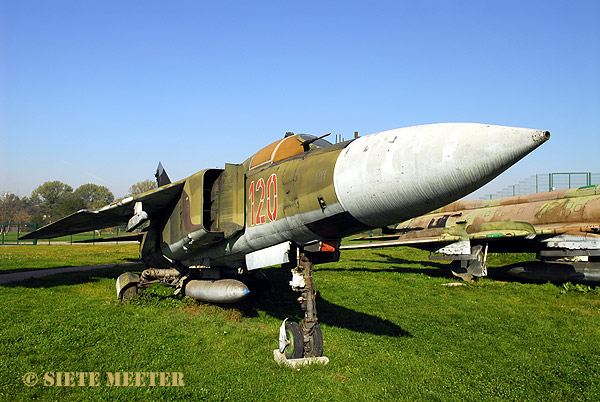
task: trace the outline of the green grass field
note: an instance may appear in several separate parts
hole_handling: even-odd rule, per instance
[[[139,261],[138,251],[139,244],[97,245],[80,244],[71,246],[51,245],[34,245],[4,246],[0,247],[0,273],[6,273],[51,268],[107,264],[115,264],[125,262]]]
[[[277,347],[279,325],[284,318],[300,319],[300,309],[288,284],[290,273],[277,267],[264,270],[277,290],[269,300],[252,300],[232,306],[214,306],[171,295],[171,290],[156,285],[131,302],[121,303],[115,300],[115,279],[124,269],[116,268],[49,277],[0,287],[0,398],[7,400],[224,400],[241,401],[268,400],[288,401],[421,400],[597,400],[600,393],[600,290],[583,287],[505,282],[486,279],[461,286],[443,286],[455,280],[446,275],[444,264],[428,261],[425,253],[406,248],[346,251],[339,262],[318,266],[314,274],[319,294],[317,304],[329,365],[292,369],[276,365],[271,352]],[[185,387],[64,387],[26,386],[23,381],[25,373],[86,372],[183,372]],[[491,266],[530,256],[490,256]],[[114,251],[116,246],[95,246],[91,252],[104,256]],[[0,248],[0,267],[6,271],[5,248]],[[80,246],[52,246],[73,254]],[[27,247],[33,260],[41,247]],[[132,249],[128,258],[136,258],[137,251]]]

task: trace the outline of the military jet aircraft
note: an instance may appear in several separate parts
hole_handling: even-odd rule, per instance
[[[556,262],[556,260],[572,259],[576,256],[579,261],[600,261],[600,185],[481,201],[457,201],[425,215],[400,223],[393,229],[384,230],[387,234],[377,237],[363,237],[355,240],[376,240],[380,242],[345,246],[341,249],[386,247],[403,245],[436,252],[429,258],[452,260],[452,270],[455,275],[467,280],[487,275],[486,259],[488,251],[496,253],[511,252],[535,252],[544,263],[520,263],[507,267],[507,272],[525,279],[600,282],[600,264],[582,264],[575,261]]]
[[[291,287],[300,293],[298,300],[304,313],[303,323],[284,322],[279,350],[289,359],[322,355],[323,342],[317,316],[312,264],[338,260],[340,238],[371,228],[376,228],[414,217],[462,197],[489,181],[548,139],[549,131],[465,123],[447,123],[409,127],[382,132],[335,144],[313,135],[287,133],[285,137],[265,147],[241,164],[226,164],[224,169],[207,169],[172,184],[160,164],[156,175],[159,185],[157,189],[117,202],[95,211],[82,210],[27,235],[23,239],[47,238],[125,224],[129,232],[142,227],[140,259],[148,268],[140,275],[126,272],[117,279],[117,294],[121,299],[157,280],[172,287],[178,292],[209,302],[223,303],[241,301],[249,292],[247,284],[257,269],[279,264],[290,267],[292,272]]]

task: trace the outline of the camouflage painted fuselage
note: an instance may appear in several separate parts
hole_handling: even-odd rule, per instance
[[[367,227],[354,219],[340,205],[333,183],[335,165],[340,153],[348,143],[343,143],[297,153],[275,164],[270,159],[265,163],[257,163],[251,158],[239,165],[227,165],[222,172],[214,169],[200,172],[186,181],[181,196],[162,230],[160,252],[170,259],[179,261],[188,266],[200,266],[208,264],[226,266],[239,266],[245,254],[288,241],[301,245],[321,239],[337,239],[346,234],[350,234]],[[290,137],[296,144],[301,145],[297,139]]]
[[[409,242],[427,239],[432,241],[421,243],[414,243],[415,247],[431,250],[435,250],[446,243],[468,239],[473,244],[490,243],[490,252],[543,252],[551,250],[563,250],[565,255],[594,255],[584,250],[600,250],[600,185],[580,188],[481,201],[457,201],[430,213],[401,223],[395,229],[405,232],[398,235],[396,239]]]
[[[338,239],[356,232],[416,216],[459,197],[477,188],[549,138],[549,132],[543,131],[471,124],[438,124],[386,131],[333,145],[321,140],[312,142],[308,148],[305,142],[316,138],[300,134],[287,137],[264,148],[241,164],[202,171],[179,183],[182,187],[181,195],[170,213],[152,225],[141,248],[141,257],[148,265],[166,267],[175,261],[187,267],[202,267],[217,266],[258,268],[286,261],[277,245],[288,243],[303,247],[316,241]]]

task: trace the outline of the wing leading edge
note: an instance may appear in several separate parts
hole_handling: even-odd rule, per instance
[[[149,219],[155,217],[176,200],[180,196],[185,180],[166,185],[142,194],[122,200],[104,207],[98,210],[91,211],[87,210],[81,210],[57,221],[25,235],[20,238],[21,240],[50,238],[68,235],[125,224],[135,215],[135,205],[140,202],[143,209],[148,215]]]
[[[403,246],[411,246],[417,248],[428,248],[434,246],[440,246],[453,243],[453,242],[461,240],[461,236],[447,236],[443,238],[441,237],[430,237],[415,239],[408,239],[386,240],[378,242],[354,244],[344,245],[340,247],[340,250],[360,249],[377,248]],[[372,238],[357,238],[351,240],[355,241],[368,240]]]
[[[504,222],[490,222],[468,225],[466,229],[454,228],[446,228],[439,229],[440,234],[436,236],[419,235],[419,231],[413,231],[406,233],[394,235],[387,235],[375,237],[365,237],[352,239],[352,241],[369,241],[378,240],[378,242],[347,245],[340,247],[340,249],[357,249],[378,248],[396,246],[411,246],[416,248],[429,249],[434,249],[463,240],[479,241],[483,240],[488,241],[500,240],[508,238],[532,238],[536,236],[536,230],[533,225],[527,222],[511,221]]]

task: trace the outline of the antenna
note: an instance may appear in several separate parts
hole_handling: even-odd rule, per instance
[[[309,146],[314,142],[320,139],[322,139],[332,134],[331,133],[331,132],[318,137],[316,137],[306,140],[301,144],[304,148],[304,150],[305,152],[309,150]]]

